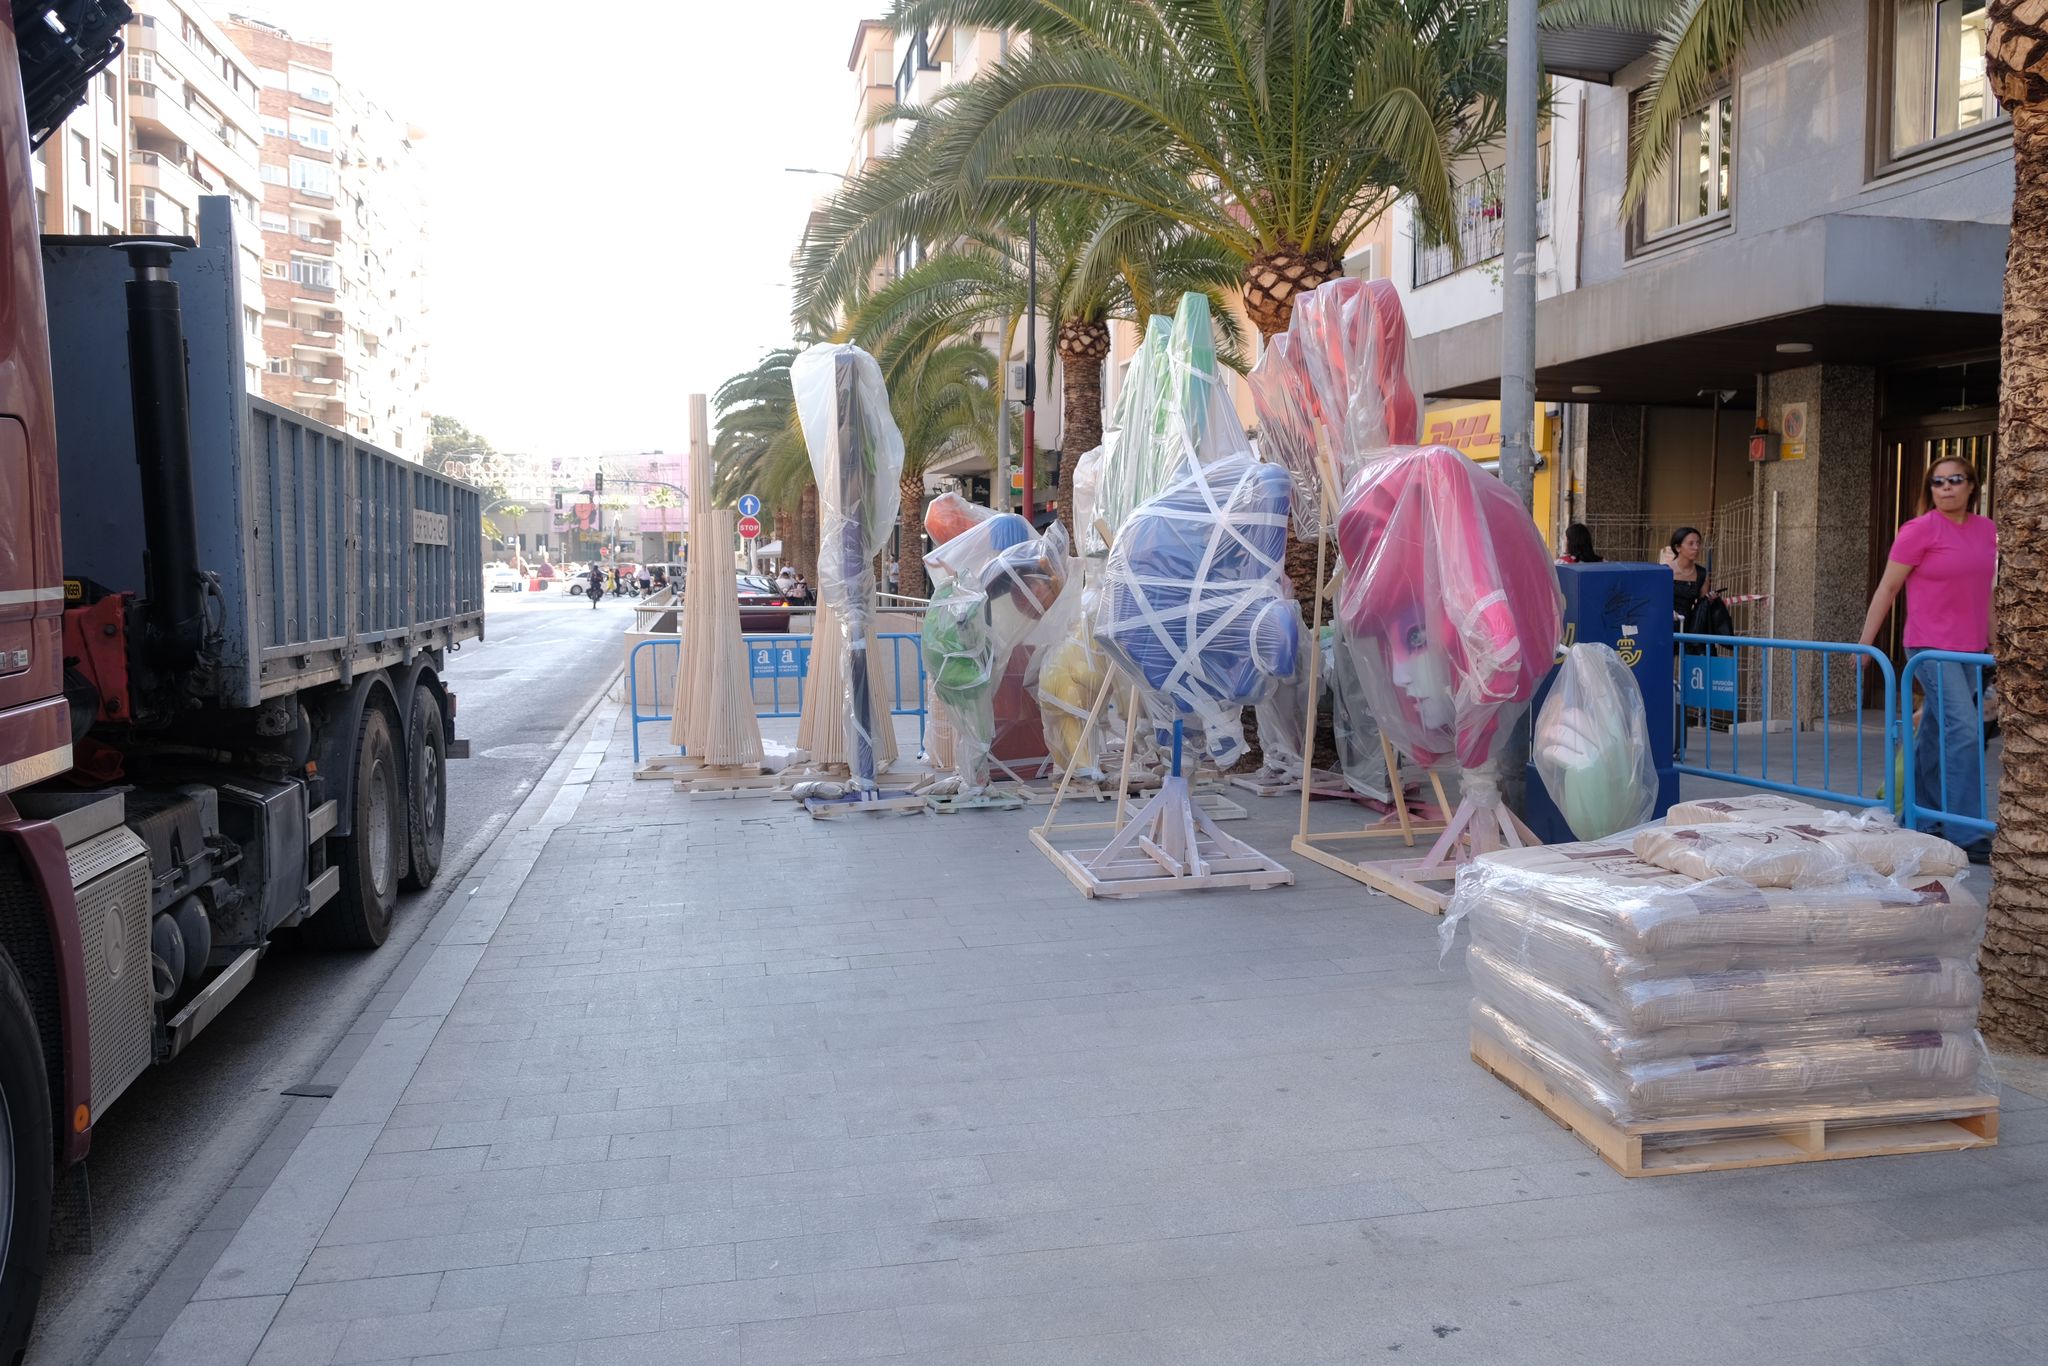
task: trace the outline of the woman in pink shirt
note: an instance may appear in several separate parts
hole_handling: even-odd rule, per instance
[[[1929,649],[1977,654],[1988,651],[1993,627],[1992,591],[1998,562],[1995,523],[1972,512],[1979,478],[1969,462],[1949,457],[1938,461],[1928,471],[1925,490],[1933,508],[1900,527],[1864,624],[1861,643],[1873,643],[1903,586],[1906,600],[1905,646],[1910,655]],[[1978,821],[1985,820],[1980,668],[1951,660],[1932,662],[1916,671],[1926,701],[1914,743],[1914,804]],[[1988,852],[1988,837],[1980,827],[1935,822],[1928,828],[1970,848],[1974,857]]]

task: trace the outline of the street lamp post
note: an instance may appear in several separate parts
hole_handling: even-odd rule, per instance
[[[1520,505],[1533,511],[1537,237],[1537,138],[1541,71],[1537,19],[1539,0],[1507,0],[1507,98],[1505,112],[1507,140],[1504,241],[1505,257],[1500,395],[1501,477]],[[1511,811],[1526,812],[1525,775],[1530,749],[1527,717],[1507,732],[1498,757],[1502,794]]]

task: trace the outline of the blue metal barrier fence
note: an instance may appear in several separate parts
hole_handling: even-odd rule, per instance
[[[749,634],[742,636],[748,654],[748,677],[760,719],[788,718],[800,716],[811,651],[810,635]],[[634,766],[641,760],[640,728],[645,724],[671,721],[673,715],[667,710],[674,693],[674,672],[680,663],[680,636],[641,641],[629,653],[627,674]],[[883,632],[876,637],[889,648],[894,682],[890,714],[894,716],[916,715],[919,719],[919,743],[923,742],[926,722],[925,683],[920,637],[916,633]],[[640,659],[643,651],[652,651],[648,656],[648,709],[643,710]],[[914,679],[914,689],[906,699],[906,686]],[[765,701],[760,693],[765,682],[768,694]]]
[[[1910,653],[1901,675],[1901,697],[1907,699],[1898,723],[1900,785],[1903,795],[1901,822],[1913,828],[1934,830],[1959,844],[1971,844],[1995,831],[1993,789],[1990,782],[1984,715],[1984,670],[1995,662],[1990,654],[1924,649]],[[1910,702],[1914,682],[1919,682],[1923,700],[1916,727]],[[1923,784],[1933,787],[1932,800]]]
[[[1874,807],[1887,805],[1899,691],[1890,660],[1875,647],[1842,643],[1677,633],[1678,673],[1674,697],[1678,773],[1854,805]],[[1815,729],[1802,735],[1802,718],[1815,717]],[[1874,703],[1877,717],[1865,717]]]

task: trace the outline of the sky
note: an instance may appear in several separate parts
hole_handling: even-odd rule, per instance
[[[885,0],[759,0],[739,5],[632,0],[564,7],[481,6],[450,0],[202,0],[218,18],[235,11],[282,25],[298,38],[333,42],[338,79],[424,129],[430,191],[430,406],[460,419],[501,449],[567,456],[687,448],[687,394],[706,393],[789,337],[790,257],[815,198],[838,187],[834,178],[786,173],[785,166],[845,170],[854,138],[855,86],[845,65],[859,19],[885,13]]]

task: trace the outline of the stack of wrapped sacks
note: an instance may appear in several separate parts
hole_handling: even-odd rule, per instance
[[[1758,808],[1699,825],[1646,827],[1631,838],[1510,850],[1486,855],[1461,872],[1449,916],[1471,919],[1472,1035],[1620,1124],[1798,1106],[1954,1100],[1978,1094],[1985,1053],[1975,1029],[1980,986],[1974,962],[1985,910],[1959,880],[1965,855],[1943,841],[1811,807],[1771,810],[1776,825],[1724,818],[1767,814]]]

